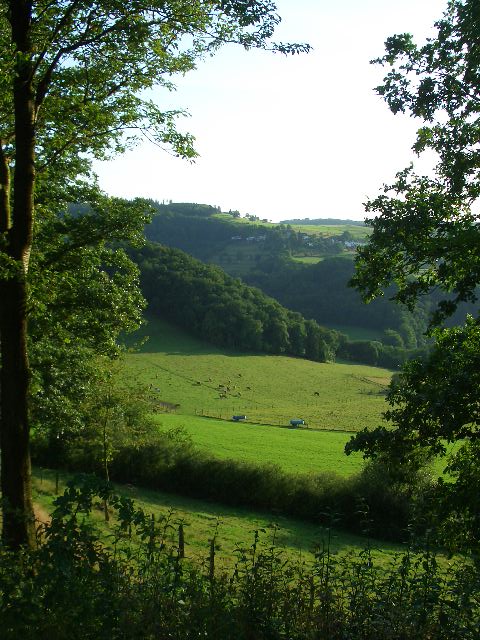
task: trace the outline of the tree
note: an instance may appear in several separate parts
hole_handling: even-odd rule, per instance
[[[386,329],[383,333],[382,340],[383,344],[401,348],[403,349],[405,346],[404,341],[402,337],[398,332],[391,329]]]
[[[418,466],[428,457],[446,454],[446,443],[457,443],[458,452],[449,465],[454,483],[439,483],[439,509],[445,522],[453,518],[455,537],[478,547],[480,540],[479,504],[472,477],[480,475],[477,440],[480,434],[479,360],[480,319],[469,316],[464,326],[451,328],[441,326],[462,301],[477,301],[480,276],[480,237],[479,216],[473,205],[480,194],[480,5],[474,0],[453,0],[441,20],[436,23],[437,35],[420,48],[409,34],[396,35],[386,41],[386,55],[377,61],[390,69],[378,91],[393,112],[406,112],[425,121],[418,131],[414,149],[418,154],[429,148],[439,155],[434,177],[416,176],[411,166],[399,173],[393,185],[385,187],[384,193],[367,203],[367,210],[378,215],[368,222],[374,227],[368,246],[360,249],[353,281],[367,301],[381,294],[393,282],[397,288],[394,299],[412,308],[421,295],[438,289],[444,293],[431,317],[430,332],[436,343],[425,360],[409,362],[388,394],[389,410],[384,414],[391,425],[358,434],[347,446],[347,452],[362,450],[367,457],[383,457],[391,464],[398,463]]]
[[[34,248],[29,270],[30,295],[28,348],[32,372],[29,416],[36,438],[49,443],[49,463],[55,466],[62,465],[71,442],[80,435],[91,412],[84,410],[86,399],[99,389],[99,355],[113,359],[120,351],[117,341],[119,334],[139,326],[144,303],[139,287],[138,268],[128,257],[117,241],[122,240],[134,244],[142,242],[144,225],[148,218],[144,201],[128,202],[104,196],[94,186],[67,190],[62,203],[58,192],[54,207],[63,214],[55,215],[52,211],[52,202],[44,202],[41,181],[37,186],[37,207],[42,207],[42,216],[36,219]],[[68,202],[72,197],[90,203],[68,207]]]
[[[3,499],[3,540],[13,548],[34,542],[30,479],[28,403],[31,373],[28,357],[27,332],[29,297],[29,268],[33,244],[35,215],[41,214],[35,205],[37,179],[41,175],[54,186],[87,171],[91,157],[102,158],[126,148],[142,135],[186,158],[195,157],[191,136],[180,134],[175,127],[176,112],[165,112],[139,94],[155,85],[171,88],[170,76],[194,69],[196,60],[214,51],[225,42],[236,42],[246,47],[265,47],[280,19],[275,12],[275,5],[268,0],[166,0],[120,2],[116,0],[1,0],[0,5],[0,254],[1,418],[1,476]],[[271,47],[286,54],[307,50],[307,46],[278,44]]]
[[[157,432],[156,426],[149,414],[152,410],[154,404],[148,395],[147,389],[131,384],[127,385],[121,374],[122,361],[103,361],[97,358],[96,388],[91,390],[85,406],[85,427],[82,431],[83,443],[90,451],[96,467],[101,467],[103,476],[106,482],[110,482],[110,465],[120,447],[128,445],[139,448],[153,434]],[[108,504],[106,498],[103,504],[105,520],[109,520]]]

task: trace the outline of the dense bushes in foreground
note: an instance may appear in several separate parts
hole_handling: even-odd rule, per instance
[[[409,549],[396,557],[388,567],[377,567],[369,547],[360,553],[340,557],[332,555],[327,542],[318,550],[313,564],[288,562],[274,543],[262,544],[256,531],[251,547],[239,550],[233,569],[219,571],[215,564],[215,539],[211,545],[203,566],[194,566],[182,556],[182,547],[177,541],[175,523],[168,519],[156,520],[135,507],[131,500],[113,495],[109,487],[89,478],[76,486],[71,482],[63,496],[57,499],[57,508],[43,533],[43,542],[36,551],[19,555],[0,549],[0,626],[3,640],[34,640],[72,638],[79,640],[106,638],[110,640],[158,639],[187,640],[199,637],[226,640],[477,640],[480,623],[480,576],[477,567],[468,561],[441,567],[432,551],[414,552]],[[102,543],[83,517],[98,499],[107,499],[116,514],[116,524],[108,543]]]
[[[366,522],[359,523],[359,510],[366,514],[370,533],[382,539],[403,540],[408,526],[414,518],[414,511],[430,488],[428,480],[419,476],[407,478],[392,477],[380,463],[369,463],[362,474],[347,478],[331,473],[301,475],[289,474],[274,465],[260,465],[213,458],[195,448],[190,439],[180,430],[157,434],[142,442],[121,444],[117,447],[109,465],[110,479],[147,488],[169,491],[190,497],[207,499],[227,505],[244,506],[271,511],[323,524],[334,516],[340,527],[357,532],[364,530]],[[93,456],[91,448],[77,447],[68,452],[64,460],[66,469],[102,474],[101,461]],[[55,467],[55,452],[37,442],[34,453],[37,464]]]

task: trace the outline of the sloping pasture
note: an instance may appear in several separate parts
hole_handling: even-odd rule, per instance
[[[364,240],[372,233],[372,228],[363,226],[347,224],[337,225],[319,225],[297,224],[291,224],[292,228],[296,231],[311,235],[326,237],[334,237],[339,236],[345,232],[349,232],[354,240]]]
[[[343,448],[351,435],[342,432],[318,431],[277,427],[204,418],[194,416],[172,415],[157,415],[158,424],[163,431],[178,428],[183,429],[200,449],[220,459],[233,459],[237,461],[258,464],[276,464],[285,472],[298,474],[319,473],[334,473],[343,476],[349,476],[360,471],[363,466],[363,457],[357,453],[346,457]]]
[[[315,548],[328,542],[332,554],[360,553],[367,542],[363,537],[338,530],[327,529],[318,525],[271,513],[255,511],[246,508],[226,506],[210,502],[157,491],[152,491],[131,486],[116,485],[116,491],[135,500],[136,505],[158,519],[163,516],[168,519],[171,539],[175,543],[178,527],[181,522],[185,533],[185,554],[187,559],[203,562],[207,562],[210,540],[215,537],[217,566],[233,565],[240,549],[248,548],[252,544],[255,531],[260,531],[261,548],[269,547],[273,542],[291,560],[296,561],[301,559],[311,563]],[[45,469],[34,471],[33,485],[36,516],[46,515],[45,521],[54,508],[55,490],[55,472]],[[380,563],[386,563],[401,549],[400,545],[383,541],[375,545],[375,554]],[[109,535],[116,523],[113,514],[109,524],[104,523],[102,505],[98,504],[92,514],[91,519],[104,535]],[[69,475],[61,474],[60,483],[60,494],[64,489]]]
[[[233,414],[246,414],[250,423],[287,426],[291,418],[300,418],[306,421],[310,429],[354,432],[365,427],[377,426],[385,409],[385,392],[391,373],[383,369],[360,365],[346,364],[318,363],[297,358],[239,353],[221,350],[201,342],[159,321],[152,321],[143,330],[143,335],[150,335],[151,339],[142,346],[141,351],[127,355],[128,375],[151,390],[151,395],[159,407],[186,416],[205,416],[228,420]]]

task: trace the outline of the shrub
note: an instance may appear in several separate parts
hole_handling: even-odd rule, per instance
[[[147,488],[168,491],[195,498],[206,499],[232,506],[242,506],[271,511],[323,524],[334,514],[340,527],[359,533],[363,531],[364,525],[360,525],[358,515],[359,505],[368,511],[369,531],[382,539],[403,540],[415,514],[415,506],[428,483],[417,474],[409,479],[395,477],[380,463],[369,463],[361,474],[347,478],[331,473],[306,474],[302,475],[288,474],[274,464],[262,465],[231,460],[216,459],[198,450],[182,429],[176,429],[144,440],[137,445],[128,442],[116,448],[115,455],[110,464],[110,478],[114,481],[133,484]],[[77,444],[65,459],[68,470],[101,473],[100,465],[93,460],[88,445],[83,450]],[[35,462],[46,465],[52,460],[48,452],[36,448]]]

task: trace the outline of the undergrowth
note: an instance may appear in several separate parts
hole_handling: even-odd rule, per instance
[[[328,536],[316,551],[314,563],[288,561],[273,539],[264,542],[265,532],[257,531],[250,546],[237,548],[234,568],[226,570],[216,567],[216,535],[212,536],[203,564],[195,565],[183,558],[182,526],[171,515],[154,518],[140,509],[129,499],[115,495],[110,486],[90,476],[70,482],[63,496],[57,498],[51,522],[39,529],[39,545],[35,551],[15,554],[4,549],[0,551],[0,626],[3,640],[62,638],[126,640],[211,638],[220,640],[361,640],[477,640],[480,626],[480,577],[477,565],[467,559],[440,566],[434,551],[427,545],[421,549],[410,546],[387,567],[377,565],[368,544],[361,552],[339,557],[331,552]],[[110,538],[101,540],[87,517],[96,502],[106,500],[116,515],[116,525]]]

